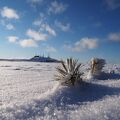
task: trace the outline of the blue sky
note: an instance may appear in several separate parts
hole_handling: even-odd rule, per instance
[[[92,57],[96,57],[105,58],[109,62],[116,63],[120,63],[120,57],[119,53],[120,49],[120,0],[13,0],[0,0],[0,58],[29,58],[35,55],[49,55],[55,58],[62,59],[69,57],[73,57],[78,59],[83,62],[89,61]]]

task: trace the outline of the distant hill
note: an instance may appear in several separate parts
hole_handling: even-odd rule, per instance
[[[34,56],[34,57],[30,59],[30,61],[41,62],[59,62],[59,61],[48,56],[49,57],[39,56]]]
[[[29,59],[0,59],[0,61],[22,61],[35,62],[61,62],[59,60],[52,58],[48,56],[49,57],[39,56],[35,56]]]

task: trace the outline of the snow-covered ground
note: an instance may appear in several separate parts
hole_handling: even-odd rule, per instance
[[[54,76],[56,73],[55,67],[59,65],[56,63],[22,62],[9,62],[1,61],[0,64],[0,120],[120,120],[120,65],[107,65],[103,70],[108,73],[111,71],[116,73],[108,74],[104,77],[99,80],[85,80],[86,82],[79,86],[71,87],[60,86],[58,82],[55,80]],[[83,70],[85,73],[84,79],[88,72],[88,66],[85,66]]]

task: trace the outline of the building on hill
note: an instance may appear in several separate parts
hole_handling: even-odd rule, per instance
[[[30,59],[30,61],[41,62],[60,62],[58,60],[54,59],[49,56],[46,57],[42,56],[36,55]]]

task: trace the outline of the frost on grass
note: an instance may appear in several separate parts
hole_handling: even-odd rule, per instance
[[[73,87],[76,83],[80,82],[78,83],[82,82],[82,77],[81,79],[82,74],[83,74],[80,70],[82,64],[80,63],[77,62],[79,61],[72,59],[74,58],[68,58],[66,62],[66,63],[63,61],[61,61],[61,66],[57,67],[58,74],[56,76],[56,80],[60,81],[62,83],[60,84],[67,85],[73,85]]]
[[[88,74],[88,79],[95,78],[100,78],[102,75],[103,73],[104,75],[103,68],[105,66],[106,62],[104,59],[96,58],[92,58],[90,62],[90,70]]]

